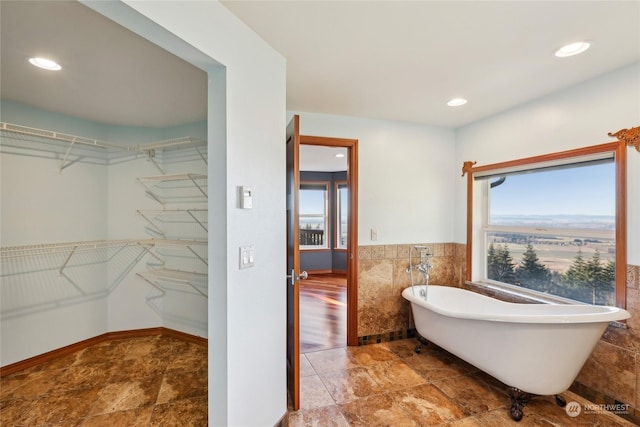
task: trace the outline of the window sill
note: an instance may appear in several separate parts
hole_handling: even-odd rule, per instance
[[[494,282],[476,281],[478,282],[466,281],[465,284],[472,290],[477,290],[482,294],[489,294],[488,296],[509,302],[536,304],[570,304],[589,305],[584,303],[550,295],[542,295],[536,292],[531,292],[527,290]],[[616,321],[611,321],[610,325],[618,328],[627,329],[628,327],[625,321],[620,322]]]
[[[466,282],[467,285],[482,289],[486,289],[501,294],[510,299],[516,299],[520,300],[524,303],[564,304],[577,304],[586,305],[584,303],[550,295],[545,295],[537,292],[533,292],[526,289],[505,285],[497,282],[479,281],[474,282]]]

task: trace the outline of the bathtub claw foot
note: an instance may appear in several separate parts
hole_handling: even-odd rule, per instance
[[[532,396],[531,394],[524,392],[516,388],[511,388],[509,391],[509,396],[511,400],[511,406],[509,410],[509,414],[514,421],[520,421],[523,417],[524,414],[523,411],[524,406],[528,403]]]
[[[559,395],[555,395],[555,400],[557,405],[561,407],[565,407],[566,405],[566,401],[563,397]]]
[[[419,344],[414,348],[415,353],[420,354],[422,350],[423,344],[424,346],[428,345],[429,341],[426,339],[420,336],[418,336],[417,339],[419,342]]]

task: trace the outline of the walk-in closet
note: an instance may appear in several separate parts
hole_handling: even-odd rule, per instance
[[[206,338],[207,322],[207,151],[205,122],[192,124],[190,135],[135,144],[102,140],[86,136],[1,122],[2,198],[2,222],[1,272],[3,364],[12,363],[50,350],[56,336],[68,336],[67,341],[78,341],[104,332],[160,326]],[[10,102],[3,102],[3,117],[18,109],[34,116],[50,114]]]
[[[208,208],[207,73],[76,1],[56,2],[2,2],[2,94],[0,114],[0,311],[1,335],[0,366],[6,366],[111,332],[163,328],[207,339]],[[59,70],[35,68],[25,55],[48,55],[60,63]]]

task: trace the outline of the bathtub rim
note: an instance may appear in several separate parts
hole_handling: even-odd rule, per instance
[[[551,303],[529,304],[515,303],[504,301],[466,289],[443,285],[429,285],[428,293],[435,288],[451,289],[451,292],[477,299],[480,304],[484,301],[496,305],[501,305],[512,308],[516,306],[526,307],[531,306],[562,307],[580,307],[591,312],[575,313],[548,313],[530,314],[467,312],[456,311],[435,305],[423,299],[419,294],[421,289],[425,289],[426,285],[407,286],[402,292],[402,297],[411,303],[445,316],[465,319],[512,323],[551,324],[562,324],[585,323],[618,322],[630,318],[631,314],[627,311],[619,307],[581,304],[555,304]],[[416,295],[412,295],[412,288],[416,291]],[[552,310],[560,310],[555,308]]]

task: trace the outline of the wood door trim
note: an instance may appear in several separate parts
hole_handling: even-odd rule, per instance
[[[347,178],[347,184],[349,188],[349,211],[348,224],[349,229],[347,261],[347,345],[352,346],[358,346],[358,299],[357,272],[358,250],[358,145],[358,139],[353,139],[300,135],[300,145],[307,145],[325,146],[334,147],[342,147],[347,148],[348,154],[347,159],[348,163]]]

